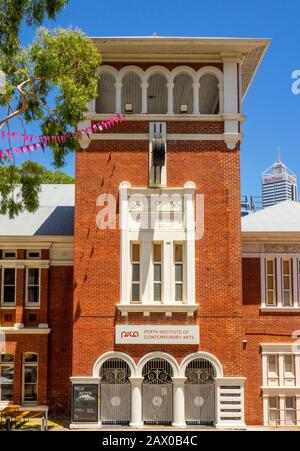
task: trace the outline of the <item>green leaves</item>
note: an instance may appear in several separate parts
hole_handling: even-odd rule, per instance
[[[0,167],[0,214],[8,214],[11,219],[18,215],[22,211],[26,210],[33,213],[38,209],[39,203],[39,193],[41,188],[41,184],[70,184],[74,182],[74,179],[59,171],[52,172],[45,167],[35,162],[27,161],[20,167],[13,165],[4,167]]]
[[[97,96],[97,70],[101,62],[101,57],[89,38],[79,30],[65,29],[48,30],[44,28],[39,29],[33,43],[26,48],[21,48],[19,40],[19,32],[22,21],[33,27],[42,24],[46,17],[53,19],[60,10],[67,4],[69,0],[0,0],[0,67],[5,73],[7,82],[4,94],[0,94],[0,106],[6,107],[7,112],[5,117],[0,117],[0,128],[5,127],[12,118],[19,118],[25,127],[33,121],[39,121],[42,135],[64,135],[75,128],[80,121],[84,120],[88,103]],[[0,213],[7,213],[12,217],[24,208],[32,212],[37,208],[40,173],[30,164],[25,171],[12,166],[0,168]],[[53,157],[53,162],[56,167],[63,167],[67,153],[77,150],[78,144],[75,138],[69,137],[65,143],[50,141]],[[15,202],[12,196],[16,185],[21,187]]]

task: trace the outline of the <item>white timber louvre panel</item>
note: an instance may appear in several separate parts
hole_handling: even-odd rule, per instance
[[[221,422],[224,423],[229,422],[227,423],[240,425],[243,421],[243,388],[239,385],[233,386],[229,386],[221,385],[219,388],[219,414]]]

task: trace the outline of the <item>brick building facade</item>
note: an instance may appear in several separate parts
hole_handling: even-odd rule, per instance
[[[74,235],[43,230],[43,241],[33,233],[27,238],[2,234],[3,250],[19,249],[16,259],[5,262],[2,254],[1,269],[11,265],[17,269],[16,302],[10,310],[2,304],[0,329],[6,334],[6,355],[14,355],[14,402],[24,403],[24,377],[26,352],[39,356],[38,396],[30,404],[49,406],[53,412],[70,415],[72,428],[99,427],[105,424],[130,424],[133,428],[149,424],[173,424],[175,428],[193,424],[216,426],[222,428],[244,428],[246,424],[300,424],[300,369],[298,356],[293,347],[293,334],[299,327],[297,232],[293,238],[293,249],[287,248],[284,242],[292,239],[273,231],[251,233],[255,227],[247,217],[241,234],[240,203],[240,149],[243,99],[268,45],[268,40],[157,38],[101,38],[93,40],[104,58],[100,69],[99,98],[93,103],[81,128],[97,123],[115,112],[125,114],[125,120],[117,127],[82,138],[81,149],[76,156]],[[33,264],[41,268],[40,307],[34,310],[35,323],[29,323],[30,310],[27,305],[28,277],[24,275]],[[62,205],[59,194],[55,200],[61,211],[49,213],[48,222],[54,228],[65,227],[64,215],[71,215],[72,202]],[[42,251],[40,259],[28,262],[24,260],[32,246]]]

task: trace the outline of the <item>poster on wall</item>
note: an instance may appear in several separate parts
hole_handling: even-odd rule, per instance
[[[84,423],[98,423],[98,384],[73,384],[73,395],[72,416],[73,422]]]

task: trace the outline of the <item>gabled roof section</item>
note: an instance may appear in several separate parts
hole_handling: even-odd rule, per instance
[[[206,62],[223,63],[223,55],[235,55],[239,57],[241,62],[242,78],[242,88],[243,96],[245,95],[266,52],[270,44],[271,40],[262,38],[218,38],[196,37],[161,37],[156,35],[149,37],[91,37],[92,40],[101,53],[103,58],[103,63],[122,62],[132,63],[143,62],[151,62],[155,63],[164,62],[175,62],[184,63]]]
[[[255,233],[300,233],[300,203],[292,201],[285,201],[247,216],[242,219],[242,234]]]
[[[74,219],[75,185],[50,185],[42,185],[40,194],[39,195],[40,205],[37,211],[33,214],[26,212],[19,214],[16,218],[12,219],[5,215],[0,215],[0,236],[73,236],[74,232]]]

